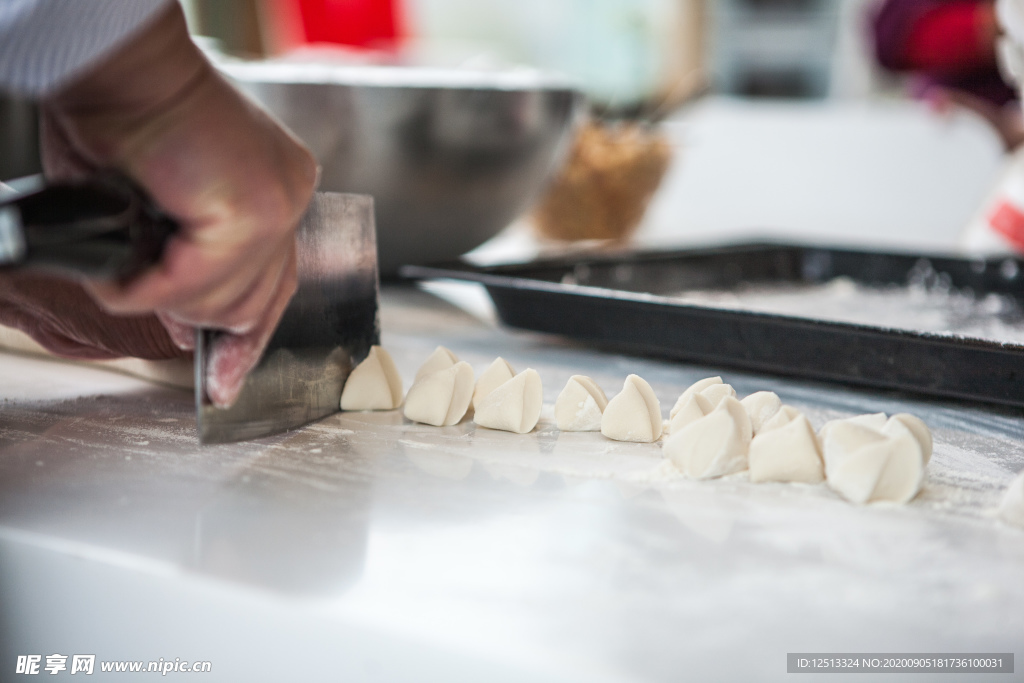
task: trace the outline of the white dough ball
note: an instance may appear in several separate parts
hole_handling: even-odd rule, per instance
[[[543,392],[541,378],[535,370],[529,368],[510,379],[485,396],[476,409],[474,420],[479,426],[522,434],[532,431],[539,420],[543,401]]]
[[[805,416],[801,415],[784,425],[755,435],[750,445],[749,456],[750,479],[754,482],[769,481],[814,483],[819,483],[825,480],[821,452],[817,437],[810,423]]]
[[[664,445],[665,454],[675,466],[691,478],[702,479],[722,476],[747,469],[748,463],[748,454],[752,436],[752,430],[749,417],[740,402],[731,397],[725,397],[713,411],[671,435]]]
[[[606,437],[619,441],[636,442],[654,442],[661,436],[663,425],[659,402],[649,384],[639,376],[631,374],[627,377],[622,391],[608,402],[602,416],[601,431]]]
[[[710,386],[723,384],[722,378],[718,376],[701,379],[694,383],[683,392],[677,400],[670,412],[670,418],[674,416],[682,407],[686,402],[690,395],[695,393],[699,393]]]
[[[450,367],[424,375],[414,382],[406,397],[404,415],[410,420],[436,426],[448,426],[456,424],[466,415],[472,396],[474,387],[474,376],[472,368],[468,363],[460,361]]]
[[[781,400],[776,393],[769,391],[759,391],[748,396],[740,401],[751,420],[753,431],[755,435],[760,432],[764,424],[779,411],[782,405]]]
[[[391,355],[380,346],[372,346],[368,355],[350,374],[345,383],[340,400],[340,408],[347,411],[366,410],[391,410],[396,408],[402,403],[403,391],[402,381]]]
[[[475,411],[483,398],[495,389],[514,377],[517,373],[507,361],[499,356],[480,376],[477,381],[472,400],[472,405]]]
[[[710,413],[714,408],[711,402],[704,396],[700,393],[693,393],[688,396],[685,402],[670,419],[669,426],[669,433],[676,433],[688,425]]]
[[[447,348],[439,345],[421,366],[416,373],[414,381],[419,379],[425,375],[454,366],[459,360],[457,356]]]
[[[1020,475],[1015,478],[1008,488],[999,508],[999,515],[1002,520],[1015,526],[1024,527],[1024,471]]]
[[[608,403],[605,393],[591,378],[581,375],[573,375],[569,380],[556,400],[554,411],[557,427],[563,431],[600,431],[603,413]]]

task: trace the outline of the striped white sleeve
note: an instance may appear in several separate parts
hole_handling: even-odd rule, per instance
[[[0,0],[0,89],[31,97],[39,97],[52,92],[110,52],[156,16],[172,0]]]

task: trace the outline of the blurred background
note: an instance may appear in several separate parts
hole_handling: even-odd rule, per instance
[[[995,30],[991,3],[962,0],[245,0],[183,0],[191,28],[212,49],[243,60],[328,60],[334,63],[506,72],[522,65],[565,76],[586,95],[591,124],[577,122],[575,147],[554,153],[547,196],[534,191],[516,205],[512,222],[505,213],[476,242],[503,231],[474,254],[483,260],[525,257],[558,241],[592,238],[630,238],[647,247],[765,236],[864,245],[940,249],[959,249],[1012,150],[1023,136],[1013,91],[1001,83],[995,64]],[[7,100],[0,104],[0,179],[22,175],[38,169],[33,113],[27,103]],[[616,195],[615,206],[594,206],[601,194]]]

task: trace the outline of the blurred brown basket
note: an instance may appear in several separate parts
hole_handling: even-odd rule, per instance
[[[628,238],[640,223],[651,198],[659,186],[672,157],[672,148],[659,128],[633,123],[609,124],[591,120],[582,126],[575,140],[568,161],[533,212],[534,224],[541,235],[557,240],[612,239],[620,240]]]

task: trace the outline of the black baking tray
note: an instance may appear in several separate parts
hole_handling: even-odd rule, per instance
[[[400,275],[412,279],[452,279],[484,284],[502,321],[509,326],[565,336],[628,353],[869,387],[901,390],[925,395],[1024,407],[1024,345],[682,303],[667,295],[690,290],[724,290],[750,284],[821,284],[842,276],[867,286],[906,285],[910,273],[927,266],[952,287],[982,295],[997,293],[1024,303],[1024,261],[1006,257],[979,259],[772,243],[752,243],[697,249],[578,255],[515,264],[481,267],[462,262],[432,266],[404,266]]]

